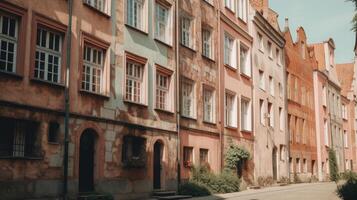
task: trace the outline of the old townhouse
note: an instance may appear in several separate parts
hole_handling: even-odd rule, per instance
[[[319,181],[328,179],[329,169],[329,165],[328,150],[331,148],[335,150],[339,171],[343,171],[345,162],[344,161],[343,132],[342,126],[343,124],[341,108],[341,87],[337,77],[336,66],[334,62],[334,54],[335,46],[333,40],[329,39],[328,41],[312,45],[314,54],[319,64],[315,68],[313,73],[314,81],[315,103],[315,109],[317,141],[318,167],[319,177]]]
[[[226,148],[231,144],[236,144],[247,149],[253,155],[254,136],[253,127],[253,116],[252,111],[253,107],[253,103],[252,84],[253,86],[251,63],[251,55],[253,38],[249,32],[249,27],[248,14],[251,10],[250,3],[246,0],[241,0],[237,1],[231,0],[227,0],[222,3],[219,14],[219,27],[218,25],[220,44],[219,67],[220,77],[220,106],[221,114],[220,116],[222,136],[221,140],[223,155]],[[245,163],[240,172],[246,182],[252,182],[254,177],[254,165],[252,159]]]
[[[345,170],[356,171],[356,150],[355,152],[356,143],[355,114],[356,102],[355,84],[356,73],[354,63],[347,63],[345,64],[337,64],[336,69],[339,81],[341,84],[342,111],[343,127],[343,138],[345,162]]]
[[[0,139],[1,193],[5,199],[60,196],[64,193],[63,186],[67,184],[69,195],[92,191],[110,193],[119,198],[140,198],[149,195],[153,189],[175,189],[177,184],[177,144],[175,104],[175,83],[176,65],[174,32],[175,8],[173,1],[156,1],[152,4],[147,1],[126,0],[122,1],[74,1],[72,6],[67,5],[68,1],[31,1],[14,0],[0,2],[1,46],[0,88],[0,129],[5,130]],[[65,91],[69,91],[68,152],[65,143]],[[70,17],[68,10],[72,10],[72,26],[68,23]],[[63,171],[67,172],[68,179],[63,176]],[[70,55],[70,63],[65,65]],[[67,162],[69,167],[64,170]]]
[[[206,166],[214,172],[219,172],[221,168],[220,131],[220,116],[221,112],[219,108],[220,99],[219,80],[219,45],[218,18],[217,13],[219,5],[219,1],[213,0],[200,1],[192,0],[179,1],[179,31],[178,36],[180,41],[179,50],[179,74],[180,92],[179,96],[180,102],[180,124],[179,131],[180,137],[181,163],[181,179],[186,181],[189,177],[190,169],[194,166]]]
[[[314,94],[312,73],[313,69],[317,64],[316,60],[307,42],[307,38],[304,29],[301,27],[297,29],[297,39],[295,42],[292,38],[287,19],[286,18],[285,37],[286,42],[285,49],[286,72],[287,86],[288,112],[287,121],[289,134],[290,146],[289,164],[290,166],[290,179],[299,179],[303,181],[307,181],[317,174],[317,163],[316,144],[315,127],[314,104]]]
[[[256,0],[252,2],[252,6],[256,9],[252,23],[252,35],[254,38],[252,50],[253,65],[253,99],[255,139],[254,148],[255,179],[272,177],[276,181],[284,177],[288,177],[288,155],[287,146],[288,140],[286,128],[286,110],[287,108],[285,90],[286,92],[285,73],[284,48],[285,42],[284,38],[277,24],[277,14],[269,8],[268,1]]]

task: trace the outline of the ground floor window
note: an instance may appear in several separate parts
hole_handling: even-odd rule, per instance
[[[193,147],[184,147],[183,151],[184,153],[183,158],[185,168],[186,167],[192,167],[193,165]]]
[[[1,132],[0,137],[0,157],[15,157],[19,158],[32,157],[40,157],[41,150],[40,145],[40,138],[38,132],[39,123],[31,121],[7,118],[0,118],[0,128]]]
[[[125,167],[130,168],[140,168],[145,167],[146,163],[146,139],[141,137],[131,136],[124,136],[123,140],[122,151],[122,162]]]
[[[208,162],[208,149],[205,149],[201,148],[200,151],[200,165],[203,166],[210,164]]]

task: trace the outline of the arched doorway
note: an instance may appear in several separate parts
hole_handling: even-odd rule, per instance
[[[276,171],[278,171],[277,166],[277,149],[278,148],[274,147],[272,153],[272,162],[273,176],[273,180],[277,180],[277,176],[278,172]]]
[[[161,185],[162,183],[161,179],[162,165],[163,149],[163,145],[160,141],[156,141],[158,142],[155,142],[154,147],[153,172],[153,183],[154,189],[161,189]]]
[[[82,134],[80,138],[79,162],[79,192],[90,192],[94,191],[94,169],[95,147],[95,143],[96,133],[94,130],[90,129],[86,129]]]

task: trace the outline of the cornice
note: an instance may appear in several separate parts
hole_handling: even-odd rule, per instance
[[[236,31],[242,36],[250,42],[252,43],[253,41],[253,37],[247,32],[243,29],[236,23],[234,22],[230,19],[221,11],[220,18],[222,21],[226,23]]]

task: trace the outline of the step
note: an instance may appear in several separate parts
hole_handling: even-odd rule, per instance
[[[162,200],[176,200],[185,199],[192,198],[192,196],[186,195],[174,195],[170,196],[167,196],[157,197],[157,199]]]
[[[176,194],[176,191],[155,191],[153,192],[153,196],[159,197],[158,196],[160,197],[161,196],[172,196]]]

